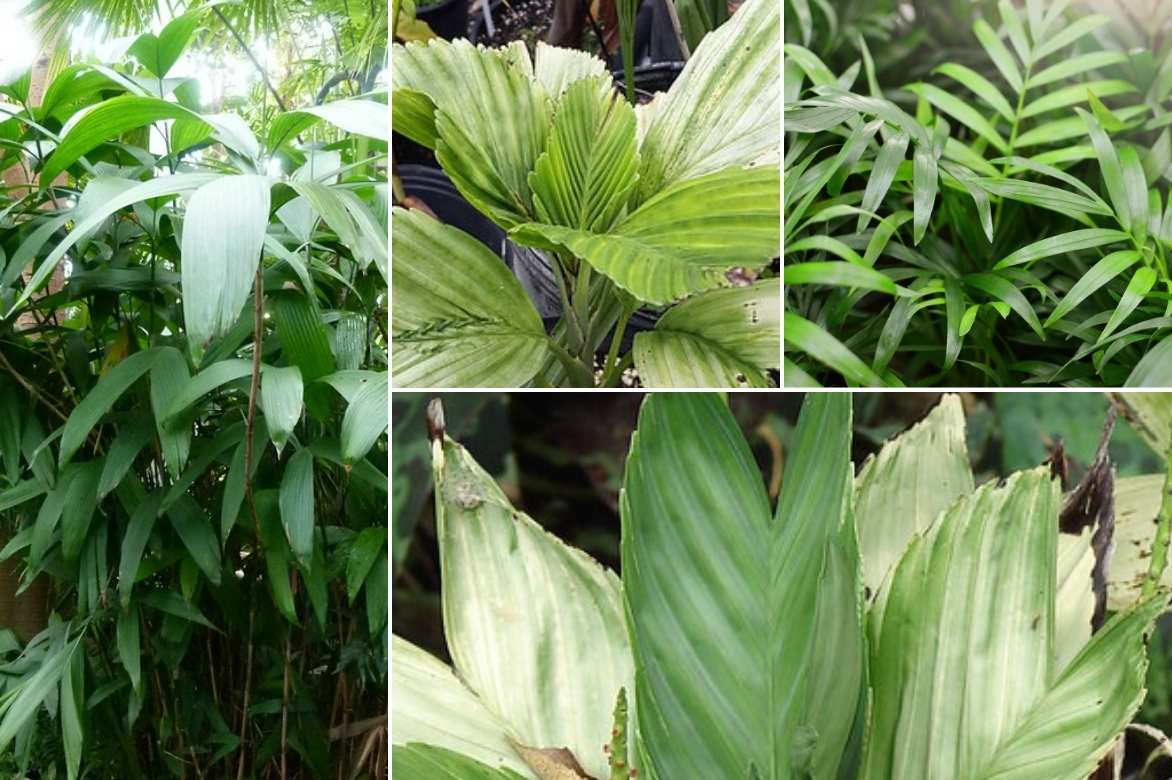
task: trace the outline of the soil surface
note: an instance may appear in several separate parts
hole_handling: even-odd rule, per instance
[[[495,26],[495,34],[477,41],[489,46],[501,46],[515,40],[523,40],[530,49],[534,49],[538,40],[544,40],[550,30],[553,11],[553,0],[503,0],[493,8],[493,19]],[[474,32],[478,22],[482,22],[483,16],[481,0],[469,0],[469,38]]]

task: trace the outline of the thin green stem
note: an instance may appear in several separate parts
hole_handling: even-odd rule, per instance
[[[1160,508],[1156,522],[1157,526],[1153,543],[1149,569],[1142,588],[1141,599],[1145,600],[1155,593],[1161,582],[1168,563],[1169,542],[1172,538],[1172,452],[1169,452]]]
[[[634,311],[634,307],[624,306],[612,334],[611,341],[603,367],[603,375],[599,385],[603,387],[610,387],[621,373],[617,371],[619,361],[618,355],[624,332]]]
[[[553,338],[547,338],[547,343],[553,355],[566,369],[571,381],[575,386],[590,387],[594,385],[592,370],[569,352]]]
[[[1022,87],[1019,91],[1005,157],[1012,157],[1019,130],[1026,92],[1028,91],[1026,85],[1031,75],[1033,63],[1031,62],[1026,64],[1025,72],[1022,78]],[[1000,223],[1002,208],[1005,198],[1000,198],[995,206],[993,224],[993,235],[996,237]],[[1001,177],[1003,178],[1007,175],[1010,163],[1007,159],[1002,166]]]
[[[573,303],[575,310],[575,315],[580,325],[582,333],[582,343],[579,348],[579,355],[584,361],[591,362],[594,350],[589,303],[591,290],[591,265],[579,259],[578,274],[573,293]]]
[[[562,306],[562,318],[567,322],[567,335],[569,339],[571,351],[576,353],[580,351],[581,345],[585,339],[584,331],[578,318],[576,309],[572,305],[569,291],[566,281],[568,270],[564,265],[560,256],[555,256],[551,266],[558,284],[560,301]]]

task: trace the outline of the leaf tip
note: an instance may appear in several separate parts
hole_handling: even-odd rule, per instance
[[[442,440],[446,432],[446,425],[444,413],[443,403],[441,398],[437,397],[429,401],[426,412],[426,422],[429,440],[433,442]]]

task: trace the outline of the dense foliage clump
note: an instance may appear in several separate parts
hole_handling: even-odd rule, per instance
[[[1172,92],[1169,5],[1155,2],[1146,16],[1127,4],[982,2],[886,10],[884,3],[811,4],[790,0],[786,52],[785,253],[787,384],[1094,385],[1166,386],[1172,359],[1168,250],[1172,249],[1172,201],[1169,197],[1172,134],[1166,103]],[[929,34],[951,13],[953,30]]]
[[[111,60],[83,59],[59,68],[40,65],[0,88],[0,166],[7,185],[0,194],[0,531],[4,542],[0,586],[0,756],[43,777],[258,777],[278,769],[281,777],[363,777],[386,772],[386,585],[387,268],[386,95],[376,77],[385,64],[385,13],[357,14],[341,28],[349,49],[317,70],[317,83],[284,83],[271,72],[258,74],[254,105],[209,107],[178,64],[228,48],[260,66],[243,42],[257,34],[240,8],[196,4],[152,33],[142,33]],[[300,15],[284,39],[263,15],[252,20],[284,44],[299,43]]]

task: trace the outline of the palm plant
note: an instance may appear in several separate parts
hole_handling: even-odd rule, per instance
[[[778,283],[760,272],[776,253],[779,171],[772,161],[777,141],[777,5],[767,0],[748,0],[728,23],[706,37],[670,91],[636,109],[615,96],[603,62],[583,53],[539,45],[535,63],[520,45],[490,51],[461,41],[394,46],[393,118],[396,131],[430,148],[462,195],[519,243],[545,250],[560,293],[561,317],[549,334],[520,285],[495,255],[460,230],[397,207],[393,212],[393,365],[397,386],[614,385],[632,364],[646,385],[766,386],[780,355],[777,335]],[[637,335],[630,353],[619,355],[621,336],[631,315],[642,306],[668,307],[655,330]],[[610,348],[596,373],[595,354],[613,330]]]
[[[2,87],[0,169],[23,167],[35,183],[0,196],[0,518],[10,539],[0,555],[22,569],[24,585],[48,580],[53,615],[27,645],[3,634],[0,752],[51,777],[255,777],[276,766],[283,777],[375,773],[385,764],[386,530],[386,353],[386,105],[378,95],[295,108],[256,128],[236,114],[207,114],[186,81],[169,74],[201,23],[201,11],[136,38],[124,61],[70,65],[51,82],[41,102],[29,100],[27,78]]]
[[[1105,30],[1106,15],[1069,16],[1066,3],[1029,2],[1022,10],[1005,1],[1000,6],[1000,32],[980,17],[972,28],[991,69],[946,62],[933,71],[943,82],[918,81],[888,95],[877,82],[863,44],[869,95],[851,90],[860,68],[836,76],[808,49],[790,44],[787,95],[800,98],[787,108],[787,129],[796,132],[786,157],[786,190],[787,384],[845,380],[854,384],[940,383],[1158,385],[1166,375],[1169,327],[1164,298],[1171,289],[1165,254],[1172,240],[1164,187],[1170,139],[1161,103],[1172,90],[1165,53],[1096,46],[1090,36]],[[914,100],[914,117],[899,105]]]
[[[515,508],[465,450],[443,434],[442,416],[434,406],[430,422],[445,634],[454,669],[397,637],[392,646],[394,768],[408,779],[448,774],[476,778],[628,777],[633,766],[638,777],[857,778],[1085,778],[1109,755],[1143,698],[1147,635],[1168,601],[1167,543],[1172,526],[1172,472],[1113,484],[1105,448],[1082,483],[1065,495],[1049,464],[976,487],[968,461],[964,415],[958,398],[948,395],[924,420],[888,442],[856,472],[851,463],[851,402],[849,394],[807,395],[787,452],[780,496],[771,508],[757,465],[724,400],[713,394],[652,394],[644,402],[625,467],[622,495],[622,579],[555,538]],[[1116,400],[1163,459],[1168,454],[1172,408],[1164,397],[1123,395]],[[1117,569],[1105,566],[1114,521],[1130,555]]]

